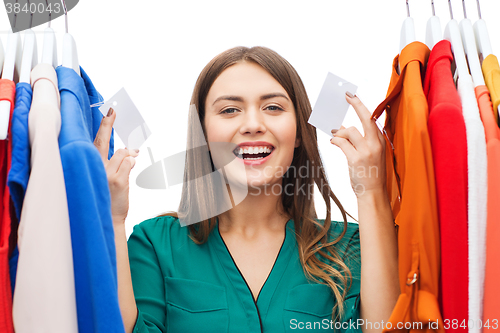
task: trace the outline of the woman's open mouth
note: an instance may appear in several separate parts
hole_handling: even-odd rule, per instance
[[[266,161],[271,154],[274,150],[274,146],[267,145],[265,146],[237,146],[233,151],[234,155],[245,162],[245,164],[260,164]]]

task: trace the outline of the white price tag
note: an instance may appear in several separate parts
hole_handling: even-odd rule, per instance
[[[123,87],[112,97],[102,105],[99,109],[105,116],[111,107],[116,112],[116,116],[113,127],[120,138],[128,149],[139,149],[141,146],[151,134],[151,132],[148,127],[139,111],[127,93]]]
[[[357,90],[357,86],[329,72],[328,73],[315,105],[308,121],[308,123],[323,131],[330,136],[333,137],[331,130],[340,128],[350,105],[345,98],[345,93],[348,92],[355,96]]]

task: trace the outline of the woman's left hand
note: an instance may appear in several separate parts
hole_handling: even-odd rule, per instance
[[[364,138],[355,126],[347,128],[343,126],[337,131],[331,130],[334,135],[330,142],[339,147],[345,153],[348,162],[351,185],[358,199],[362,196],[370,192],[376,193],[386,189],[386,184],[385,139],[375,122],[375,120],[371,120],[371,114],[357,96],[351,98],[346,94],[346,100],[351,104],[360,118],[365,134]]]

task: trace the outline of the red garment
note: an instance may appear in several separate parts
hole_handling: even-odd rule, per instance
[[[2,204],[0,204],[0,332],[10,333],[14,333],[12,314],[12,294],[9,270],[9,241],[11,228],[10,211],[10,195],[7,183],[7,178],[11,163],[12,146],[9,135],[6,140],[0,140],[0,196],[2,199]],[[15,85],[13,81],[4,79],[0,79],[0,101],[5,100],[11,103],[8,131],[10,134],[11,121],[13,113],[15,97]]]
[[[427,98],[430,112],[428,122],[428,126],[435,171],[439,227],[440,225],[441,272],[439,283],[439,295],[438,299],[443,319],[453,320],[457,319],[459,323],[468,321],[468,216],[467,209],[468,201],[467,146],[466,130],[460,97],[455,86],[451,69],[453,58],[450,41],[442,40],[434,46],[430,54],[427,66],[424,85],[424,91]],[[468,331],[466,325],[453,330]]]
[[[497,331],[495,321],[500,320],[500,285],[498,282],[498,275],[500,272],[500,267],[498,263],[500,256],[500,151],[500,129],[497,125],[489,92],[486,86],[476,86],[475,91],[479,106],[481,119],[484,125],[487,148],[487,154],[488,196],[487,200],[486,255],[486,261],[484,295],[483,331]]]

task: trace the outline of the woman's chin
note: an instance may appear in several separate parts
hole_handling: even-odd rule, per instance
[[[252,177],[249,175],[243,175],[241,174],[237,176],[226,173],[227,178],[227,182],[231,187],[246,188],[250,191],[250,190],[260,188],[264,188],[272,184],[274,179],[268,179],[268,177]]]

